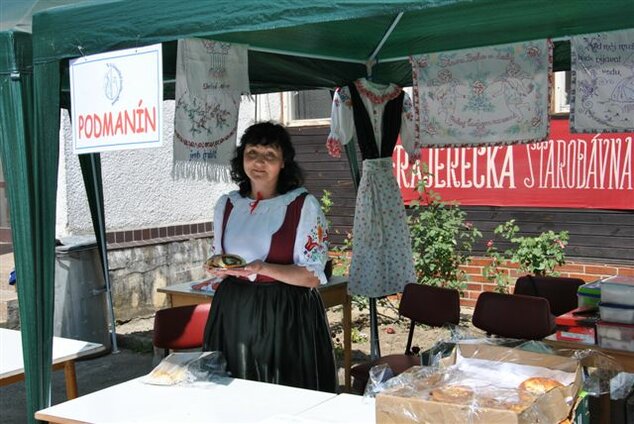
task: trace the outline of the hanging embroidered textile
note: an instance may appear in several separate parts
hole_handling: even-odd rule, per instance
[[[571,103],[570,125],[572,133],[626,132],[634,131],[634,28],[618,31],[575,36],[571,37]]]
[[[230,161],[235,152],[239,109],[242,94],[249,94],[248,63],[248,47],[243,45],[200,39],[186,39],[178,41],[175,99],[174,148],[174,169],[177,176],[200,178],[208,178],[215,181],[230,181]]]
[[[363,160],[362,173],[356,201],[353,228],[353,251],[348,280],[349,293],[371,297],[380,297],[402,291],[406,283],[416,282],[410,238],[403,201],[392,168],[392,152],[400,132],[402,144],[413,159],[421,154],[413,139],[413,117],[411,99],[401,88],[393,84],[387,85],[375,84],[365,79],[360,79],[349,85],[338,89],[333,98],[330,134],[326,143],[331,156],[340,157],[341,145],[346,144],[356,137]]]
[[[544,140],[548,136],[549,85],[549,77],[552,66],[552,44],[548,39],[518,43],[414,56],[410,58],[413,72],[414,105],[417,118],[416,136],[422,146],[457,146],[518,143]]]

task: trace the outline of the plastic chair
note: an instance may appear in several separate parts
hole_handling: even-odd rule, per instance
[[[515,285],[514,294],[542,297],[547,299],[550,305],[550,311],[555,316],[560,316],[578,307],[577,291],[579,286],[585,284],[584,280],[577,278],[532,276],[529,275],[518,278]]]
[[[375,360],[359,364],[351,369],[351,374],[354,379],[353,390],[357,392],[362,392],[367,384],[370,369],[375,365],[386,364],[390,367],[395,376],[415,365],[421,365],[421,358],[413,352],[411,347],[416,324],[424,324],[430,326],[438,327],[448,324],[459,324],[460,316],[460,298],[457,290],[436,287],[412,283],[405,286],[399,307],[399,314],[411,320],[405,354],[398,354],[388,355]]]
[[[488,334],[507,338],[533,340],[539,340],[551,334],[555,331],[554,317],[551,315],[549,302],[545,298],[529,296],[504,294],[489,292],[484,292],[479,295],[474,311],[472,322],[474,326],[484,331]]]
[[[171,350],[179,350],[199,348],[203,346],[204,331],[211,305],[210,303],[193,305],[168,308],[157,311],[154,318],[153,337],[153,345],[158,348],[165,349],[164,356],[167,356]]]

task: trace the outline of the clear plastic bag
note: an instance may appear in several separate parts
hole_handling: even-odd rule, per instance
[[[458,422],[469,423],[517,421],[522,422],[557,422],[567,416],[571,409],[581,384],[581,373],[577,360],[541,353],[543,347],[539,344],[500,339],[495,340],[506,344],[522,346],[528,350],[498,346],[490,339],[484,340],[459,341],[450,357],[443,358],[432,354],[434,365],[415,367],[391,379],[385,379],[391,372],[385,365],[373,368],[370,373],[370,382],[366,390],[366,396],[376,395],[377,422]]]
[[[226,369],[226,360],[221,352],[214,351],[212,352],[184,352],[172,353],[162,360],[143,380],[144,383],[158,385],[173,385],[190,384],[200,382],[212,382],[229,376]]]

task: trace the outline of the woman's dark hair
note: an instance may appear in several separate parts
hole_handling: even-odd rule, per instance
[[[240,144],[237,148],[236,155],[231,162],[231,175],[232,179],[239,187],[239,192],[241,196],[246,197],[251,191],[251,184],[249,179],[245,172],[243,164],[244,152],[247,145],[259,145],[277,147],[281,148],[284,165],[280,172],[276,189],[279,194],[284,194],[303,185],[304,179],[302,170],[295,161],[295,151],[290,139],[290,135],[283,126],[269,122],[263,122],[249,126],[241,138]]]

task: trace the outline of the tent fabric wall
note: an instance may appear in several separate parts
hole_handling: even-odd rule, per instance
[[[25,370],[28,416],[32,417],[37,410],[50,404],[50,390],[53,320],[53,286],[55,207],[55,199],[57,175],[57,157],[46,149],[34,139],[33,122],[34,83],[29,52],[31,39],[30,34],[9,31],[0,33],[0,52],[13,54],[13,60],[3,60],[0,70],[0,150],[5,176],[10,211],[17,281],[18,297]]]
[[[201,37],[248,44],[252,47],[249,70],[253,93],[310,88],[333,88],[365,75],[365,63],[399,12],[405,14],[382,48],[374,73],[376,81],[410,85],[409,55],[544,38],[631,28],[634,18],[632,0],[421,0],[324,0],[298,1],[236,0],[164,2],[157,8],[155,0],[110,0],[88,2],[41,11],[33,16],[33,77],[25,74],[15,81],[3,66],[19,57],[30,58],[30,45],[18,43],[2,34],[0,54],[2,109],[1,150],[6,168],[20,290],[20,306],[25,346],[25,361],[30,413],[50,403],[50,365],[52,338],[55,192],[56,194],[60,97],[68,99],[67,92],[60,92],[62,74],[67,88],[68,59],[89,54],[165,42],[166,58],[164,62],[166,85],[174,84],[173,47],[178,38]],[[564,63],[569,56],[569,49],[558,50],[556,45],[555,57]]]

